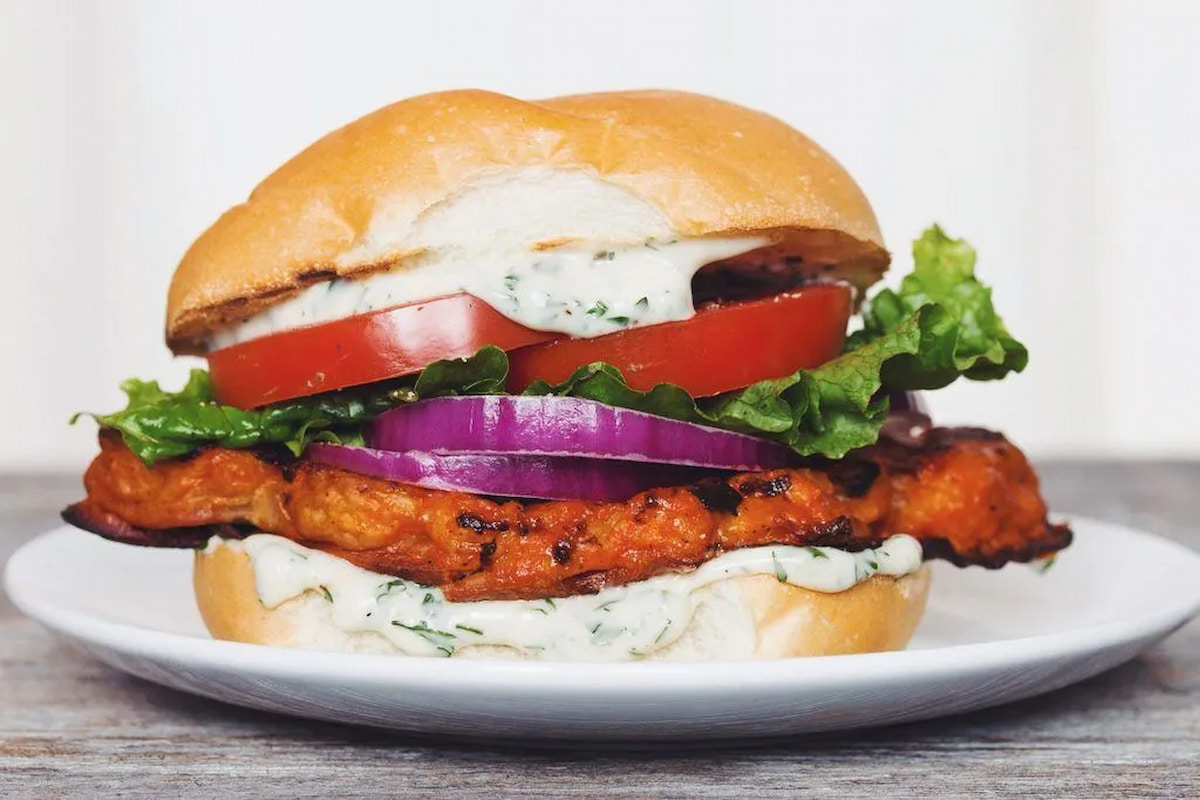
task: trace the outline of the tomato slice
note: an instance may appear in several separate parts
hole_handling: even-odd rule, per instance
[[[630,387],[644,391],[661,382],[677,384],[698,398],[740,388],[761,380],[785,376],[802,368],[813,369],[840,354],[853,302],[850,287],[839,285],[821,285],[759,300],[701,308],[691,319],[631,329],[591,339],[558,338],[553,341],[525,347],[510,353],[509,391],[521,391],[536,378],[559,383],[582,365],[601,360],[620,369]]]
[[[529,329],[501,315],[483,301],[466,294],[457,294],[276,333],[211,352],[207,359],[217,400],[244,409],[418,372],[434,360],[469,356],[488,343],[509,350],[553,339],[557,334]]]
[[[249,408],[414,373],[435,360],[466,357],[488,343],[510,352],[509,390],[520,391],[537,378],[559,383],[581,365],[601,360],[620,369],[631,386],[643,390],[662,382],[678,384],[695,396],[712,395],[822,364],[840,353],[853,301],[849,287],[833,285],[811,287],[766,299],[705,307],[688,320],[635,328],[591,339],[575,339],[556,333],[531,330],[501,315],[481,300],[465,294],[443,297],[269,335],[209,353],[208,360],[216,398],[224,404]]]

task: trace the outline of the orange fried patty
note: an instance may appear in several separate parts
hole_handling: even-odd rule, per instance
[[[694,485],[648,490],[624,502],[508,501],[395,483],[305,461],[281,461],[254,451],[214,448],[147,468],[112,431],[101,432],[101,451],[84,475],[87,498],[62,512],[66,521],[112,539],[148,546],[196,547],[213,535],[237,537],[264,530],[335,555],[371,571],[440,586],[450,600],[543,598],[586,593],[697,565],[727,550],[768,544],[819,545],[856,549],[873,546],[891,534],[908,533],[922,542],[926,557],[991,567],[1051,554],[1071,543],[1070,529],[1048,523],[1036,476],[1021,451],[997,433],[969,428],[936,428],[916,447],[880,444],[840,461],[702,481]]]

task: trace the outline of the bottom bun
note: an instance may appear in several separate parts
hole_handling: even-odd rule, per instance
[[[724,578],[692,592],[693,610],[684,630],[668,644],[650,652],[625,654],[623,659],[702,660],[758,659],[864,653],[904,649],[924,613],[930,584],[929,566],[899,577],[877,574],[843,591],[830,593],[805,589],[762,574]],[[269,608],[260,599],[252,556],[237,542],[215,542],[196,554],[194,577],[195,596],[204,622],[215,639],[317,650],[402,654],[406,651],[388,638],[373,631],[349,629],[336,623],[330,603],[320,591],[307,589]],[[532,657],[516,648],[492,645],[466,645],[453,650],[454,657]],[[595,655],[583,652],[575,660],[612,660],[612,654]],[[389,581],[389,576],[378,575],[379,582]],[[316,552],[318,558],[333,558]]]

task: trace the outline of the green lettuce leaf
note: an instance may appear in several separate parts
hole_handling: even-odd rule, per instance
[[[603,362],[584,365],[559,385],[537,380],[524,393],[580,397],[662,416],[767,437],[784,443],[800,454],[839,458],[850,450],[874,443],[888,412],[887,391],[941,388],[960,377],[990,381],[1024,369],[1028,359],[1026,348],[1010,336],[992,304],[991,291],[974,276],[975,252],[966,242],[949,238],[935,225],[914,243],[914,272],[904,277],[898,290],[882,289],[863,310],[863,327],[849,336],[844,354],[818,368],[754,384],[744,389],[711,398],[694,399],[681,387],[663,383],[645,392],[629,387],[617,369]],[[298,455],[310,441],[362,442],[362,424],[398,404],[436,396],[503,393],[508,367],[506,353],[490,345],[469,358],[435,362],[414,378],[315,396],[248,411],[215,403],[207,373],[197,369],[180,392],[166,393],[154,382],[131,380],[121,386],[130,399],[126,409],[109,415],[93,415],[102,426],[119,430],[128,446],[147,463],[188,453],[209,443],[232,447],[282,443]]]
[[[899,291],[881,290],[864,310],[864,327],[849,337],[844,354],[819,368],[760,383],[714,398],[692,399],[682,388],[664,384],[642,393],[628,387],[613,366],[592,364],[579,368],[568,380],[554,386],[538,381],[526,393],[577,396],[669,417],[777,439],[801,454],[841,458],[847,451],[874,443],[889,409],[884,391],[941,388],[961,376],[975,380],[994,380],[1024,368],[1028,359],[1026,348],[1010,336],[991,303],[991,291],[974,277],[975,252],[966,242],[949,238],[935,225],[914,243],[914,271],[903,279]]]
[[[821,455],[837,459],[853,448],[873,444],[888,412],[887,398],[879,394],[881,366],[897,355],[916,351],[920,341],[920,323],[915,317],[889,336],[867,344],[813,371],[800,371],[783,378],[759,382],[745,389],[711,398],[693,399],[683,388],[662,383],[645,392],[631,389],[613,366],[600,363],[585,365],[561,384],[534,383],[524,393],[581,397],[671,418],[776,439],[803,455]]]
[[[492,393],[502,388],[509,367],[505,353],[494,347],[485,347],[469,358],[432,363],[413,380],[377,384],[285,402],[247,411],[215,402],[208,372],[194,368],[185,386],[177,392],[165,392],[156,381],[126,380],[121,386],[129,401],[124,409],[111,414],[75,414],[72,423],[84,415],[93,417],[102,427],[118,430],[127,446],[147,464],[190,453],[206,445],[240,448],[269,444],[283,445],[298,456],[313,440],[362,445],[362,424],[395,406],[423,398],[460,394]]]
[[[890,389],[940,389],[960,376],[975,380],[994,380],[1024,369],[1028,361],[1027,349],[1010,335],[993,306],[990,289],[974,277],[975,251],[965,240],[950,238],[936,225],[929,228],[913,245],[914,270],[903,278],[898,292],[887,288],[877,293],[863,312],[863,327],[848,338],[847,349],[851,351],[890,336],[915,315],[920,318],[921,340],[916,350],[889,360],[884,367],[883,382]]]

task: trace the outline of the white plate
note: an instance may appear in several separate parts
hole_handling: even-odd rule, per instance
[[[306,717],[416,731],[514,741],[535,739],[688,740],[781,735],[910,721],[961,712],[1025,698],[1087,678],[1129,660],[1183,624],[1200,609],[1200,556],[1176,544],[1119,526],[1075,518],[1076,542],[1045,575],[1025,565],[994,572],[935,565],[934,595],[911,649],[906,652],[758,662],[585,664],[430,659],[313,652],[214,641],[205,634],[190,591],[191,553],[117,545],[71,528],[58,529],[26,545],[9,561],[5,586],[18,608],[108,664],[151,681],[235,704]]]

